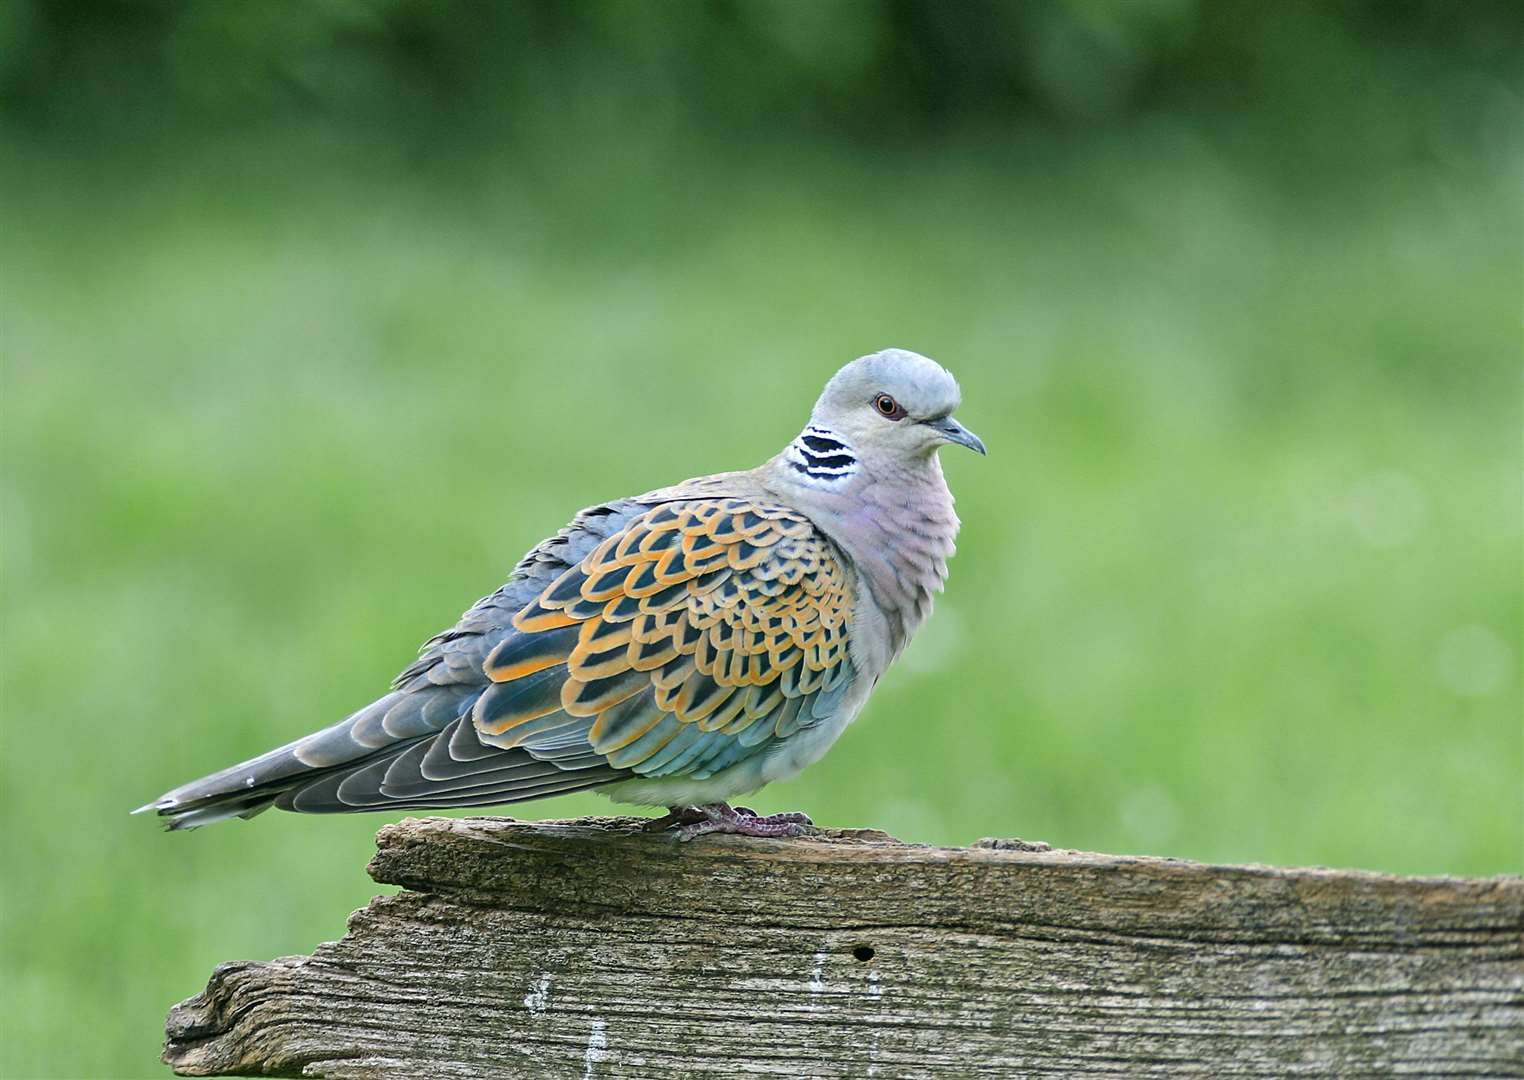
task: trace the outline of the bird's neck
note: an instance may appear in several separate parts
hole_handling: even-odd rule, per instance
[[[848,556],[886,620],[891,648],[884,665],[901,650],[922,621],[930,614],[933,594],[942,589],[959,524],[937,455],[885,463],[859,459],[846,440],[821,428],[809,427],[767,465],[774,483]]]
[[[790,482],[805,487],[830,491],[844,491],[861,472],[861,465],[853,448],[845,438],[828,428],[811,424],[783,450],[777,459],[780,469],[786,473]]]

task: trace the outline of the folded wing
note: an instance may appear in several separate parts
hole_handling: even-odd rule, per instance
[[[747,499],[713,497],[594,507],[525,557],[506,586],[473,607],[456,627],[434,638],[385,697],[325,730],[168,793],[151,804],[176,829],[259,812],[269,806],[312,813],[503,804],[588,788],[638,776],[708,778],[825,716],[851,676],[847,631],[853,595],[842,562],[832,546],[802,514]]]
[[[491,681],[472,712],[480,741],[506,749],[597,754],[612,768],[641,776],[707,778],[818,719],[814,706],[848,681],[851,671],[847,633],[852,601],[849,581],[833,546],[799,513],[742,499],[718,498],[664,503],[641,514],[556,578],[512,619],[512,632],[487,656],[483,671]]]

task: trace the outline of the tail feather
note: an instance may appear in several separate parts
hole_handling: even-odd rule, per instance
[[[156,811],[170,830],[193,828],[235,817],[250,818],[273,806],[308,814],[500,804],[595,786],[619,779],[622,774],[596,755],[541,757],[532,750],[488,746],[478,740],[470,712],[481,692],[479,687],[446,686],[393,692],[331,727],[177,788],[133,812]]]
[[[605,765],[575,772],[554,770],[555,774],[454,789],[443,793],[421,793],[410,796],[391,796],[371,787],[366,776],[357,787],[355,774],[334,775],[282,794],[275,803],[281,808],[308,813],[343,813],[390,809],[437,808],[506,804],[580,790],[617,780],[621,774]]]

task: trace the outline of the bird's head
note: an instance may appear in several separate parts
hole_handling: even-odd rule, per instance
[[[827,384],[811,413],[811,427],[835,433],[865,461],[923,458],[944,444],[955,443],[985,454],[984,442],[951,416],[962,400],[954,377],[936,361],[907,350],[891,348],[853,360],[838,371]]]

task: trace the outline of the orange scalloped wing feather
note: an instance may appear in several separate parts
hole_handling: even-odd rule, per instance
[[[808,720],[807,701],[840,685],[851,673],[847,633],[852,603],[850,584],[835,550],[798,512],[739,499],[708,498],[660,504],[637,517],[554,581],[512,619],[514,631],[490,653],[483,667],[492,684],[477,703],[474,720],[482,740],[492,745],[594,751],[614,766],[646,775],[708,776],[748,755],[770,739],[786,737]]]

